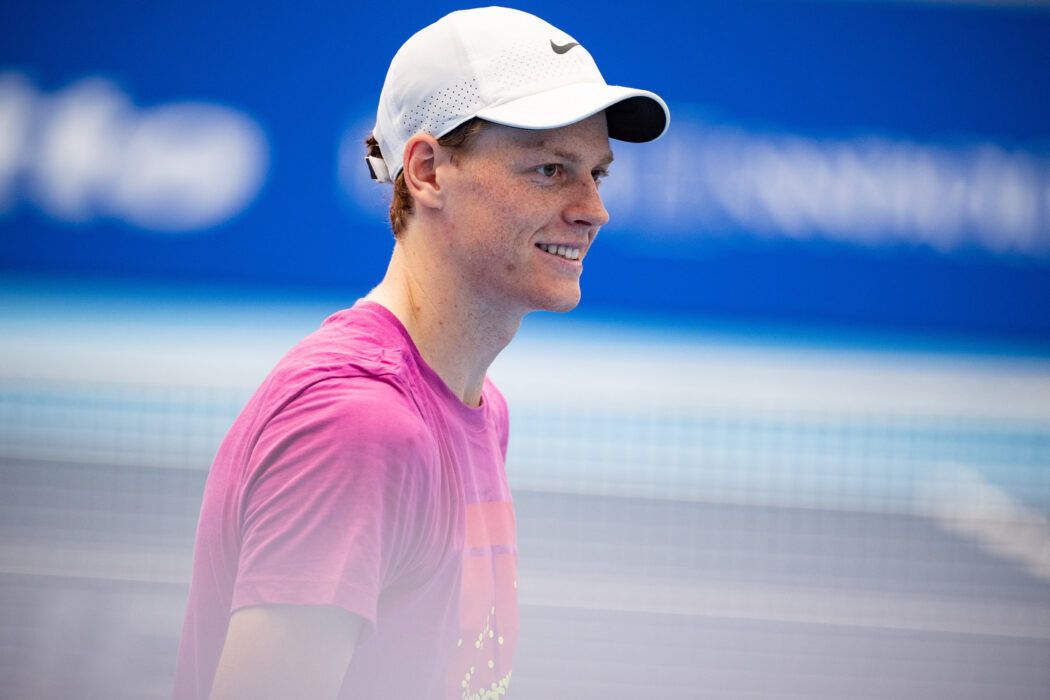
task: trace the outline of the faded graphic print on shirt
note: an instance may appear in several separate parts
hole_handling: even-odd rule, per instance
[[[512,502],[469,503],[466,510],[467,521],[462,592],[460,611],[461,633],[449,672],[450,700],[484,700],[505,695],[511,679],[511,667],[518,634],[517,582],[516,577],[517,555],[514,515]]]

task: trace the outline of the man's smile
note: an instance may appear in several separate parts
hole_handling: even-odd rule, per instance
[[[536,247],[545,252],[554,255],[559,256],[568,260],[580,260],[582,248],[556,244],[537,243]]]

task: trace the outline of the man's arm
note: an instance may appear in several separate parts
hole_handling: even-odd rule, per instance
[[[308,700],[331,700],[337,697],[360,631],[362,618],[334,606],[267,605],[241,609],[232,614],[226,640],[212,687],[211,700],[284,700],[294,698]]]

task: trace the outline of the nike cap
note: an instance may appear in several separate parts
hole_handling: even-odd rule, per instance
[[[590,54],[574,38],[531,14],[498,6],[453,12],[416,33],[404,43],[392,60],[381,94],[374,133],[383,157],[366,157],[373,177],[382,182],[392,182],[403,169],[403,150],[409,138],[424,132],[440,138],[473,117],[508,126],[529,129],[551,129],[573,124],[605,109],[610,138],[637,143],[657,139],[667,128],[670,112],[662,99],[650,91],[607,85]]]

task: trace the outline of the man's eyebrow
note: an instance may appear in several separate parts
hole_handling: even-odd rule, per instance
[[[560,159],[575,163],[579,163],[584,160],[583,156],[574,152],[558,148],[548,147],[545,143],[541,142],[528,149],[531,150],[541,150],[549,153]],[[614,161],[614,156],[611,150],[606,152],[598,162],[599,167],[607,167]]]

